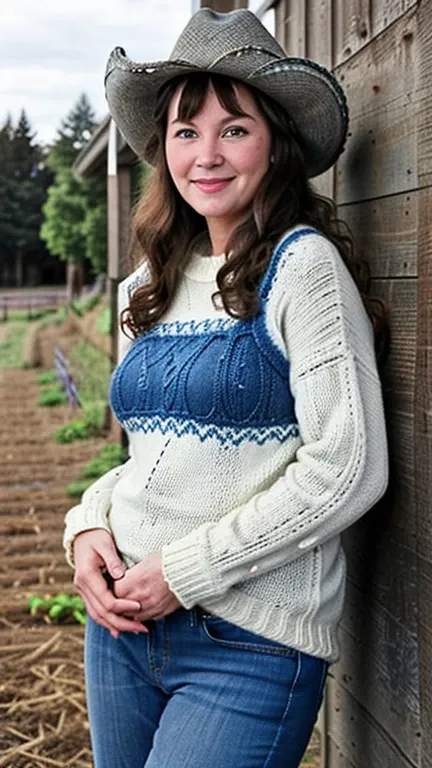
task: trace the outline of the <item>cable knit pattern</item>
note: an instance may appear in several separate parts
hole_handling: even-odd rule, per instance
[[[260,312],[252,322],[236,321],[211,304],[218,270],[225,258],[192,256],[174,301],[162,322],[134,342],[122,341],[122,360],[114,373],[111,394],[113,408],[128,430],[131,458],[119,476],[98,480],[68,515],[66,547],[77,532],[98,524],[111,530],[128,566],[154,551],[162,551],[164,574],[170,586],[186,609],[196,604],[248,629],[333,662],[338,656],[337,627],[342,608],[345,578],[345,562],[338,535],[379,500],[387,485],[387,451],[380,385],[375,365],[372,330],[356,288],[335,247],[317,231],[296,226],[276,248],[260,289]],[[135,287],[146,278],[145,266],[120,285],[120,306],[126,306],[131,284]],[[103,492],[103,504],[96,503],[96,491]]]

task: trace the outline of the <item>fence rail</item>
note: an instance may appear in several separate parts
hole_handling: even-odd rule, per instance
[[[27,315],[30,320],[34,312],[39,309],[56,309],[66,301],[66,292],[49,293],[45,293],[0,295],[0,319],[7,322],[9,312],[19,310],[27,310]]]

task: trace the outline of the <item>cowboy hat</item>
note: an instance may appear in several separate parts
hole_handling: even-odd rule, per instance
[[[180,35],[169,59],[163,62],[137,63],[129,59],[122,48],[116,46],[109,58],[105,75],[106,96],[111,114],[126,141],[138,155],[151,163],[153,159],[147,147],[155,128],[154,113],[159,89],[171,79],[192,73],[203,72],[219,74],[234,78],[263,92],[284,107],[295,126],[310,177],[320,174],[333,164],[343,149],[347,132],[348,112],[343,90],[330,72],[315,62],[305,58],[287,57],[283,49],[252,12],[244,9],[227,13],[218,13],[205,7],[194,14]]]

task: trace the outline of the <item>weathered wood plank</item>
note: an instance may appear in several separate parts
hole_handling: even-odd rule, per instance
[[[354,526],[343,534],[343,544],[347,559],[348,576],[350,585],[350,593],[359,593],[356,598],[359,602],[358,610],[364,610],[366,616],[369,609],[383,610],[407,632],[414,636],[417,628],[417,558],[415,550],[405,544],[409,539],[405,536],[405,543],[396,534],[397,529],[393,526],[391,516],[380,505],[372,510]],[[344,622],[348,631],[354,633],[348,622],[356,619],[350,612],[353,601],[348,597],[347,609],[344,614]]]
[[[337,68],[336,73],[346,92],[350,110],[350,136],[346,149],[337,164],[335,199],[339,204],[410,191],[418,187],[417,166],[415,89],[417,46],[417,19],[415,11],[410,11],[348,62]]]
[[[338,683],[330,673],[328,684],[330,703],[328,710],[328,732],[331,739],[336,744],[341,754],[357,768],[412,768],[415,764],[401,751],[397,745],[386,733],[376,721],[353,697],[346,688]],[[420,739],[420,734],[415,738]]]
[[[326,742],[327,759],[327,763],[320,768],[356,768],[341,751],[338,745],[334,743],[330,736],[327,735]]]
[[[375,278],[414,277],[417,273],[417,241],[418,191],[374,200],[339,206],[338,211],[340,218],[346,221],[352,232],[356,251],[360,258],[368,262],[371,270],[371,276]]]
[[[372,23],[373,37],[377,36],[391,24],[393,23],[408,11],[419,3],[419,0],[379,0],[378,2],[375,0],[372,4]]]
[[[280,0],[275,7],[275,20],[276,36],[278,40],[290,56],[306,56],[306,9],[304,0]]]
[[[419,626],[422,729],[423,733],[421,761],[422,768],[432,768],[432,565],[432,535],[431,531],[432,509],[432,358],[431,354],[432,338],[432,191],[430,187],[421,191],[419,199],[418,232],[418,310],[415,406],[415,477],[418,532],[418,551],[421,556],[418,562],[419,584]],[[417,100],[419,105],[418,124],[418,150],[419,178],[421,184],[432,185],[432,131],[430,123],[432,104],[432,0],[426,0],[419,5],[418,16],[419,39],[418,45]]]
[[[305,21],[306,25],[306,55],[329,69],[333,69],[332,46],[332,19],[333,5],[332,0],[308,0],[307,4]]]
[[[432,188],[422,190],[419,202],[419,305],[417,329],[417,353],[415,403],[415,480],[418,536],[419,566],[419,582],[420,586],[419,615],[422,727],[423,732],[422,749],[422,768],[432,768],[432,558],[432,359]],[[425,35],[421,48],[427,59],[428,71],[424,72],[420,69],[419,84],[422,92],[427,91],[426,104],[431,105],[432,87],[431,83],[432,65],[430,50],[430,43],[432,32],[431,18],[432,3],[426,2],[418,23],[423,23],[421,36]],[[419,162],[429,162],[430,144],[419,143]],[[432,133],[421,128],[421,134],[428,142],[432,140]]]
[[[418,0],[343,0],[343,2],[334,2],[334,62],[336,67],[357,53],[385,30],[389,26],[401,17],[408,11],[417,4]]]
[[[375,719],[407,757],[415,763],[419,757],[419,744],[416,735],[420,727],[418,661],[418,641],[415,633],[408,630],[371,598],[348,582],[347,596],[343,620],[340,630],[341,648],[341,660],[332,669],[333,677],[348,690],[360,705]],[[414,614],[415,602],[411,607]]]
[[[358,51],[368,43],[371,38],[372,31],[370,23],[371,17],[371,0],[344,0],[344,2],[333,2],[334,65],[339,65]]]
[[[400,529],[408,538],[408,546],[414,548],[416,535],[414,481],[414,431],[413,427],[416,345],[417,280],[409,278],[398,280],[373,280],[373,294],[385,300],[390,309],[391,342],[390,353],[382,374],[383,388],[387,419],[389,448],[391,463],[391,486],[385,502],[391,519],[391,525]]]

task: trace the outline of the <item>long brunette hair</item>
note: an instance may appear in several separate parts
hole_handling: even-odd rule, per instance
[[[305,162],[293,123],[283,108],[265,94],[225,76],[202,73],[172,80],[161,89],[155,115],[156,130],[147,147],[147,152],[153,156],[155,167],[134,210],[130,255],[133,269],[145,260],[149,268],[150,279],[133,293],[129,307],[122,313],[121,326],[136,336],[149,329],[160,319],[171,304],[184,267],[190,256],[190,244],[201,233],[206,231],[206,220],[187,204],[174,186],[166,163],[164,147],[168,109],[172,96],[180,84],[184,83],[178,109],[179,121],[189,122],[203,107],[209,87],[213,87],[222,107],[233,116],[243,116],[235,86],[247,87],[268,124],[272,135],[272,161],[257,190],[249,217],[233,231],[226,246],[229,258],[219,270],[217,277],[218,290],[212,300],[221,302],[226,312],[234,318],[250,319],[258,312],[258,286],[269,262],[274,246],[288,228],[300,223],[317,228],[334,243],[357,285],[374,326],[378,353],[382,344],[386,325],[385,311],[381,302],[368,296],[369,275],[366,265],[355,258],[351,236],[345,224],[337,218],[335,204],[313,190],[308,180]]]

